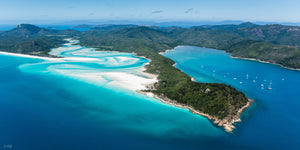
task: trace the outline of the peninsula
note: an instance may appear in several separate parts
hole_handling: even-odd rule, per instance
[[[174,67],[175,61],[158,54],[168,49],[172,49],[179,45],[189,45],[213,48],[227,51],[237,57],[252,58],[279,64],[287,67],[296,68],[300,68],[300,53],[297,47],[298,41],[295,40],[293,44],[287,46],[285,42],[272,43],[268,38],[262,39],[257,39],[251,36],[248,36],[245,32],[249,30],[258,30],[263,27],[249,23],[239,24],[241,25],[219,26],[204,26],[188,28],[172,27],[166,27],[126,25],[115,25],[102,27],[98,26],[87,31],[81,32],[74,30],[53,30],[41,28],[33,25],[23,24],[14,29],[0,33],[0,51],[4,51],[43,56],[49,56],[50,48],[57,47],[63,43],[63,39],[72,37],[80,37],[81,45],[96,48],[101,51],[116,51],[134,53],[138,56],[143,56],[152,61],[146,66],[146,72],[157,75],[158,82],[147,86],[147,90],[139,91],[147,95],[151,94],[165,103],[188,109],[194,113],[205,116],[219,125],[224,127],[227,132],[232,132],[235,122],[240,121],[240,116],[243,111],[250,106],[252,101],[247,98],[243,93],[228,85],[213,83],[201,83],[192,81],[191,77]],[[298,34],[297,27],[293,27],[279,26],[286,28],[294,34]]]

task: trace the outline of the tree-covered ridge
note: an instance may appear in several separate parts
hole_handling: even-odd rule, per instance
[[[294,40],[292,46],[274,44],[281,44],[283,38],[275,38],[272,36],[278,36],[277,29],[279,33],[283,33],[282,26],[272,25],[261,26],[250,23],[244,23],[239,25],[204,26],[187,28],[175,27],[165,27],[125,25],[99,26],[88,31],[82,32],[71,30],[53,30],[41,28],[31,25],[20,25],[15,29],[0,33],[0,50],[5,51],[42,55],[46,55],[50,48],[56,47],[62,43],[62,39],[69,37],[80,36],[80,40],[82,45],[90,47],[94,47],[100,50],[131,52],[135,53],[139,56],[144,56],[152,60],[146,67],[148,72],[158,75],[159,82],[150,87],[149,91],[161,96],[169,98],[179,103],[188,105],[200,111],[216,117],[220,119],[226,118],[228,120],[233,119],[239,109],[249,101],[244,94],[229,86],[222,84],[210,84],[193,82],[189,76],[172,66],[175,62],[157,53],[176,47],[179,45],[189,45],[213,48],[227,51],[238,57],[254,58],[280,64],[289,67],[300,68],[299,49],[293,46],[298,45],[297,40]],[[266,35],[264,32],[265,39],[258,39],[256,34],[248,35],[248,31],[257,30],[270,27]],[[285,31],[291,34],[284,34],[285,38],[297,37],[298,32],[296,27],[291,29],[291,27],[283,26]],[[271,34],[270,30],[275,33]]]
[[[228,25],[191,27],[187,29],[178,27],[169,27],[165,28],[155,27],[134,27],[119,29],[114,29],[103,31],[91,30],[84,33],[82,39],[83,43],[97,47],[103,50],[114,50],[121,49],[126,46],[129,50],[133,51],[132,47],[138,48],[151,49],[156,52],[160,52],[166,49],[171,49],[179,45],[190,45],[224,50],[234,55],[232,56],[247,58],[252,58],[273,63],[280,64],[286,67],[295,68],[300,68],[299,49],[296,47],[288,45],[278,45],[283,41],[272,42],[257,40],[259,39],[251,37],[247,38],[239,32],[243,30],[264,28],[267,26],[271,26],[269,30],[273,30],[274,26],[277,27],[277,25],[272,25],[261,26],[250,23],[245,23],[238,25]],[[290,36],[284,36],[286,39],[299,36],[296,31]],[[298,27],[291,28],[288,26],[283,26],[288,30],[297,30]],[[300,38],[295,38],[293,45],[298,45],[297,40]],[[95,38],[95,40],[84,40],[87,39]],[[269,40],[272,37],[267,36]],[[117,44],[111,44],[113,43],[119,43]]]
[[[237,25],[224,25],[206,26],[202,26],[205,28],[209,30],[215,30],[217,29],[231,31],[232,33],[236,33],[240,36],[249,39],[254,40],[263,41],[274,44],[281,45],[287,45],[291,46],[300,47],[300,27],[296,26],[288,26],[276,24],[258,25],[248,22],[247,22]]]
[[[45,55],[53,47],[57,47],[62,43],[62,39],[67,37],[80,36],[90,39],[100,36],[104,36],[109,37],[93,41],[91,39],[89,44],[94,45],[100,49],[104,50],[121,49],[127,45],[135,45],[127,48],[131,48],[136,47],[147,49],[151,48],[154,52],[163,51],[166,49],[171,49],[179,45],[189,45],[213,48],[227,51],[233,54],[233,56],[240,57],[252,58],[270,62],[280,64],[286,67],[296,68],[300,68],[299,50],[300,40],[300,27],[293,26],[273,25],[267,25],[261,26],[248,22],[237,25],[222,25],[193,27],[189,28],[173,27],[166,27],[127,25],[99,25],[86,32],[81,32],[73,30],[52,30],[38,27],[33,25],[25,24],[18,25],[16,28],[9,31],[0,32],[0,51],[9,51],[21,53],[28,53],[38,55]],[[120,43],[118,44],[108,44],[110,43]]]
[[[237,110],[247,103],[247,99],[244,94],[227,85],[221,84],[206,84],[193,82],[189,76],[172,66],[175,62],[157,53],[176,47],[178,45],[184,44],[184,41],[173,37],[179,32],[185,31],[180,28],[162,29],[158,29],[154,27],[148,27],[140,26],[136,27],[128,26],[128,28],[118,26],[108,27],[107,30],[99,29],[95,29],[85,32],[79,32],[72,30],[66,30],[62,31],[46,29],[31,25],[19,25],[17,28],[4,32],[0,34],[0,42],[4,43],[0,47],[0,49],[7,51],[14,52],[32,54],[47,54],[51,47],[56,47],[61,43],[63,38],[76,36],[80,36],[81,44],[86,46],[99,48],[99,50],[108,50],[128,52],[133,52],[140,56],[144,56],[152,60],[150,64],[147,66],[147,71],[151,73],[158,74],[158,80],[160,81],[151,87],[150,91],[158,95],[170,98],[180,103],[188,105],[200,111],[221,119],[225,117],[229,119],[233,116],[237,114]]]
[[[33,25],[27,24],[20,24],[15,28],[11,30],[2,32],[0,34],[0,51],[5,51],[19,53],[38,55],[41,55],[46,56],[50,50],[51,48],[58,47],[63,43],[63,39],[67,37],[79,35],[79,32],[72,30],[52,30],[38,27]]]
[[[174,47],[185,42],[171,38],[169,33],[146,27],[138,27],[135,28],[116,30],[106,32],[98,31],[87,31],[81,37],[81,44],[86,46],[99,48],[99,50],[107,50],[127,52],[133,52],[140,56],[144,56],[147,58],[151,59],[150,64],[146,66],[147,72],[157,74],[159,82],[153,85],[153,86],[149,91],[161,96],[177,101],[179,103],[191,106],[197,110],[215,117],[221,119],[227,118],[229,120],[237,114],[238,110],[248,102],[247,98],[244,94],[229,86],[222,84],[200,83],[191,81],[190,77],[171,65],[175,62],[157,53]]]
[[[227,49],[227,52],[231,53],[233,57],[248,58],[252,58],[265,61],[276,64],[279,64],[286,67],[293,68],[300,68],[300,52],[299,48],[293,47],[292,46],[276,45],[263,42],[259,41],[248,40],[230,45],[232,46]]]
[[[236,32],[241,36],[247,38],[255,40],[258,40],[279,45],[287,45],[291,46],[300,47],[300,27],[294,26],[287,26],[275,24],[270,24],[268,25],[251,27],[245,28],[241,28],[235,31]]]

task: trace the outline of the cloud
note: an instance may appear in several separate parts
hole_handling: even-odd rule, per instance
[[[183,13],[190,13],[193,9],[194,8],[190,8],[188,9]]]
[[[164,11],[160,10],[155,10],[157,11],[152,11],[152,14],[162,13]]]

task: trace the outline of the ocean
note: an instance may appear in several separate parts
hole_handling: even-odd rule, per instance
[[[63,150],[70,149],[75,150],[104,149],[209,149],[239,150],[244,149],[297,149],[300,145],[299,131],[300,119],[300,114],[298,110],[300,102],[299,90],[300,72],[285,69],[276,65],[261,63],[247,60],[233,59],[223,51],[187,46],[179,46],[173,51],[169,51],[163,55],[170,58],[177,62],[176,67],[193,77],[199,82],[215,82],[228,84],[243,92],[250,98],[255,100],[254,104],[242,114],[242,122],[237,124],[237,128],[233,134],[227,133],[221,128],[214,125],[207,118],[193,114],[187,110],[178,108],[161,103],[159,100],[139,94],[122,86],[123,81],[118,78],[110,78],[109,73],[114,72],[124,72],[128,75],[144,76],[138,72],[147,64],[148,60],[127,53],[109,52],[95,52],[93,49],[65,43],[61,48],[53,49],[51,53],[59,56],[70,57],[80,57],[80,60],[73,60],[56,61],[5,55],[0,55],[0,149],[31,150]],[[82,73],[86,76],[77,76]],[[270,84],[272,90],[268,90]]]

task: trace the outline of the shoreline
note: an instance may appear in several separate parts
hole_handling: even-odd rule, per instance
[[[230,54],[230,57],[234,59],[241,59],[245,60],[258,61],[258,62],[270,64],[277,65],[283,68],[291,70],[300,71],[300,67],[299,69],[295,68],[293,68],[285,66],[282,65],[277,63],[273,63],[266,61],[261,60],[253,58],[240,57],[236,56],[232,56],[232,53],[226,52],[225,50],[221,50],[212,48],[208,48],[208,49],[212,49],[216,50],[223,51],[228,54]],[[162,54],[160,55],[167,53],[169,51],[173,51],[176,47],[185,46],[190,46],[188,45],[179,45],[177,46],[172,49],[165,50],[164,52],[160,52],[159,54]],[[194,47],[206,48],[208,47],[204,47],[196,46]]]
[[[104,79],[103,77],[113,80],[106,84],[113,87],[118,87],[135,92],[137,90],[145,90],[147,89],[147,85],[156,83],[158,82],[157,75],[153,74],[151,74],[145,71],[146,69],[145,65],[149,64],[151,60],[142,56],[137,56],[137,55],[133,53],[135,57],[142,58],[149,60],[149,62],[142,66],[136,72],[140,74],[141,75],[137,75],[125,72],[108,72],[88,73],[84,73],[76,74],[78,75],[68,72],[64,72],[64,70],[61,70],[56,73],[58,73],[63,74],[69,77],[83,81],[89,83],[98,84],[96,85],[105,86],[102,83]],[[67,57],[55,58],[44,56],[37,56],[29,54],[13,53],[0,51],[0,55],[6,55],[8,56],[19,57],[37,59],[53,62],[85,62],[99,60],[96,58],[73,57]],[[95,83],[92,81],[94,79]]]
[[[163,54],[167,53],[169,51],[174,51],[175,49],[176,47],[180,47],[178,46],[175,47],[175,48],[166,50],[163,52],[159,52],[159,54],[163,56]],[[187,74],[191,79],[191,81],[196,82],[195,78],[194,78],[191,76]],[[175,66],[178,64],[174,61],[175,62],[172,66],[176,68]],[[182,70],[179,71],[184,72]],[[164,57],[165,57],[165,56],[164,55]],[[150,61],[151,61],[151,60],[150,59]]]
[[[282,64],[273,63],[266,61],[261,60],[253,58],[240,57],[234,56],[231,55],[230,57],[234,59],[239,59],[246,60],[255,61],[263,63],[277,65],[283,68],[291,70],[300,71],[300,69],[288,67],[281,65]]]
[[[144,77],[139,77],[144,79],[143,80],[137,78],[130,75],[123,75],[127,73],[122,73],[122,78],[118,72],[106,73],[102,75],[107,75],[114,79],[113,85],[116,85],[135,92],[157,99],[166,104],[174,106],[179,108],[186,109],[187,109],[194,114],[200,115],[209,119],[209,120],[213,120],[213,123],[218,125],[224,127],[225,131],[231,133],[235,127],[233,124],[241,121],[240,116],[244,110],[251,106],[251,104],[253,101],[249,99],[249,100],[246,105],[239,109],[236,115],[234,116],[228,116],[231,118],[225,118],[221,120],[220,120],[215,117],[201,112],[191,107],[184,104],[179,103],[166,97],[155,95],[154,93],[150,92],[145,92],[141,91],[144,90],[151,89],[151,85],[158,82],[158,75],[152,74],[145,71],[147,70],[145,66],[151,62],[152,60],[143,56],[139,56],[135,53],[131,53],[136,57],[147,59],[149,62],[144,65],[141,70],[137,71],[139,72],[146,76],[146,78]],[[90,61],[94,58],[90,58],[72,57],[54,58],[48,57],[36,56],[28,54],[24,54],[5,52],[1,52],[0,50],[0,54],[15,56],[20,57],[34,58],[39,59],[51,61],[62,61],[66,60],[77,61]],[[82,77],[84,78],[89,77],[89,75],[83,75]],[[190,76],[191,80],[194,81],[196,80],[194,78]],[[97,79],[90,75],[92,80]],[[173,66],[174,68],[177,63],[175,62],[172,66]],[[172,50],[165,50],[167,51],[165,52],[174,50],[175,49],[170,49]],[[128,84],[131,83],[131,82],[136,84]],[[126,76],[129,78],[124,78]],[[137,80],[141,82],[136,82]],[[164,53],[159,53],[162,54]]]
[[[236,115],[230,118],[225,118],[221,120],[215,117],[208,114],[206,114],[194,109],[193,107],[183,104],[179,103],[174,100],[169,99],[169,98],[156,95],[153,93],[149,92],[137,91],[137,92],[145,95],[150,96],[159,100],[163,103],[174,106],[179,108],[186,109],[187,109],[194,114],[197,114],[204,117],[208,118],[208,119],[213,121],[213,123],[221,127],[223,127],[226,132],[231,133],[235,128],[234,124],[237,122],[241,122],[241,115],[247,108],[251,107],[252,102],[254,102],[255,101],[248,98],[248,102],[244,106],[239,109]],[[176,47],[180,47],[178,46],[177,46],[172,49],[164,50],[166,51],[162,52],[158,53],[162,55],[170,51],[176,50],[175,49]],[[190,76],[191,80],[194,82],[196,82],[194,78]],[[175,67],[177,64],[176,62],[171,66]]]
[[[212,121],[213,121],[213,123],[221,127],[223,127],[226,132],[231,133],[232,133],[235,128],[234,124],[238,122],[241,122],[241,115],[247,108],[251,107],[252,102],[254,102],[254,100],[248,99],[248,100],[247,104],[242,107],[238,110],[237,115],[233,116],[232,119],[225,118],[221,120],[215,117],[208,114],[206,114],[194,109],[193,107],[183,104],[177,102],[166,97],[159,96],[151,92],[147,92],[141,91],[139,89],[138,93],[148,96],[150,96],[161,101],[162,103],[176,107],[183,109],[186,109],[193,113],[207,118]]]
[[[16,53],[8,52],[0,51],[0,55],[6,55],[18,57],[28,58],[39,59],[50,61],[59,61],[57,62],[66,60],[73,61],[92,61],[96,60],[95,58],[91,58],[75,57],[62,57],[58,58],[52,57],[43,56],[39,56],[27,54]]]
[[[166,97],[159,96],[151,92],[144,92],[145,89],[137,89],[136,92],[143,95],[150,97],[152,97],[160,101],[165,104],[177,107],[177,108],[186,109],[193,113],[194,114],[202,116],[208,118],[208,119],[213,121],[213,123],[221,127],[223,127],[226,132],[231,133],[235,128],[234,124],[237,122],[241,122],[241,115],[247,108],[251,107],[253,100],[249,99],[248,98],[248,102],[242,107],[238,110],[237,114],[229,119],[227,118],[221,119],[223,120],[218,119],[215,117],[208,114],[203,113],[197,110],[190,106],[188,106],[184,104],[179,103]],[[152,89],[151,86],[159,81],[157,79],[158,75],[152,74],[144,71],[146,71],[147,70],[145,66],[142,66],[143,70],[140,72],[148,76],[150,76],[153,80],[154,76],[156,79],[157,80],[144,86],[146,86],[146,90]],[[133,53],[135,57],[138,57],[146,59],[150,62],[146,63],[149,64],[152,60],[143,56],[139,56],[135,53]],[[195,82],[196,82],[194,78],[190,76],[191,80]],[[171,66],[175,67],[177,64],[176,62]],[[166,50],[166,53],[168,51],[172,51],[175,49],[170,49],[172,50]],[[165,53],[165,52],[160,52],[161,55]],[[115,52],[119,52],[117,51],[112,51]]]
[[[49,60],[57,60],[61,58],[54,58],[43,56],[39,56],[27,54],[18,53],[14,53],[10,52],[0,51],[0,54],[5,55],[7,55],[19,57],[32,58],[36,59]]]

